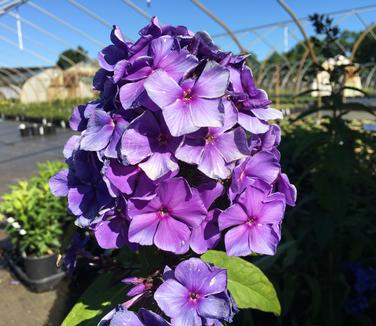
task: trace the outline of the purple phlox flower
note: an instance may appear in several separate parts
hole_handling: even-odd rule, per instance
[[[113,200],[110,195],[101,175],[101,163],[96,156],[96,153],[79,150],[75,150],[67,161],[70,170],[63,170],[51,178],[49,183],[52,193],[60,197],[68,196],[68,209],[77,217],[76,224],[83,227],[89,225],[97,217],[100,210],[108,205]]]
[[[273,119],[282,119],[283,117],[281,112],[268,106],[272,103],[267,96],[266,92],[256,87],[254,81],[251,70],[245,66],[239,75],[232,69],[231,80],[232,86],[235,92],[230,96],[234,104],[238,111],[238,123],[246,130],[255,134],[261,134],[267,132],[269,128],[269,126],[266,121]]]
[[[272,124],[269,129],[266,133],[262,134],[252,134],[249,141],[252,154],[254,154],[260,151],[267,151],[271,152],[275,155],[278,160],[280,160],[280,152],[276,149],[280,143],[281,139],[281,133],[280,129],[278,125]]]
[[[212,205],[215,200],[223,194],[223,185],[218,182],[211,181],[200,185],[197,189],[204,204],[208,212],[207,216],[199,226],[195,228],[193,228],[190,241],[190,246],[192,250],[198,254],[202,254],[208,250],[213,248],[217,245],[220,240],[221,236],[218,225],[218,217],[221,211],[215,208],[209,211],[210,206]]]
[[[124,109],[128,109],[136,100],[144,90],[144,84],[148,77],[157,69],[161,69],[169,74],[174,80],[178,81],[188,72],[198,64],[198,60],[186,50],[177,48],[176,38],[166,35],[155,39],[150,42],[150,56],[142,56],[135,60],[128,70],[128,74],[125,76],[126,80],[131,82],[122,86],[120,90],[120,100]]]
[[[295,206],[296,201],[297,197],[297,192],[296,187],[292,184],[291,184],[287,175],[283,173],[281,173],[278,180],[277,187],[278,191],[284,194],[286,199],[286,204],[290,206]]]
[[[189,50],[194,54],[200,59],[206,59],[213,60],[218,62],[223,60],[229,54],[220,50],[214,43],[212,39],[208,33],[204,32],[196,32],[193,37],[192,40],[188,46]]]
[[[81,149],[88,151],[99,151],[105,148],[104,154],[106,157],[118,158],[117,147],[118,145],[123,133],[129,124],[122,116],[118,115],[111,116],[109,113],[102,110],[96,110],[90,116],[86,130],[82,132],[82,136],[80,146]]]
[[[115,309],[114,309],[101,319],[98,326],[132,326],[169,326],[170,324],[160,316],[153,312],[142,308],[139,310],[137,314],[135,312],[128,310],[121,305],[120,305]]]
[[[174,277],[170,278],[163,282],[155,292],[154,297],[158,305],[166,315],[170,317],[172,325],[180,325],[193,326],[208,325],[208,321],[214,321],[231,320],[233,315],[229,301],[220,295],[227,291],[227,274],[226,270],[212,267],[198,258],[191,258],[178,264],[174,272]]]
[[[128,241],[128,233],[130,220],[127,214],[127,207],[125,198],[123,196],[119,196],[117,200],[117,205],[114,207],[105,209],[101,211],[102,215],[102,220],[91,227],[94,229],[94,234],[99,245],[101,247],[104,249],[114,249],[123,247],[125,245],[132,249],[136,249],[137,245],[133,244]]]
[[[89,118],[92,113],[101,106],[101,105],[100,101],[92,101],[84,105],[79,105],[75,107],[69,121],[70,128],[75,131],[80,131],[80,132],[86,129],[88,121]]]
[[[155,190],[156,186],[152,180],[148,178],[141,168],[136,165],[131,165],[123,164],[117,160],[113,159],[105,161],[103,169],[103,177],[109,189],[117,189],[113,195],[117,197],[119,192],[124,194],[131,195],[133,194],[134,197],[140,197],[152,194]]]
[[[139,34],[143,36],[149,35],[153,37],[154,38],[160,37],[162,35],[167,35],[184,37],[184,36],[188,37],[192,37],[193,33],[190,31],[184,26],[180,26],[162,25],[159,22],[158,18],[154,16],[153,18],[152,16],[150,23],[139,31]]]
[[[202,128],[194,133],[185,136],[184,140],[177,150],[175,156],[180,160],[190,164],[197,164],[199,170],[211,178],[216,179],[225,179],[230,176],[233,166],[231,163],[243,158],[250,154],[247,143],[246,135],[243,129],[239,128],[229,131],[225,128]]]
[[[157,70],[149,77],[145,83],[145,88],[149,97],[162,109],[163,116],[170,131],[173,136],[179,136],[197,131],[201,127],[223,127],[223,110],[220,104],[220,99],[224,94],[228,84],[229,74],[228,70],[213,61],[208,61],[198,79],[194,81],[190,79],[186,80],[179,84],[163,70]]]
[[[163,35],[168,35],[173,36],[180,40],[191,39],[194,34],[188,30],[185,26],[181,26],[161,25],[159,22],[157,17],[152,17],[150,23],[139,31],[139,35],[142,37],[131,47],[131,51],[134,56],[139,55],[146,52],[147,47],[150,42],[154,39],[159,37]]]
[[[141,116],[133,121],[123,135],[121,143],[121,153],[130,164],[137,164],[152,181],[160,178],[169,172],[178,171],[179,167],[177,161],[174,156],[175,151],[181,141],[182,138],[172,137],[168,129],[163,120],[162,116],[148,111],[145,111]]]
[[[271,152],[261,151],[252,156],[248,157],[237,166],[235,168],[233,172],[231,184],[229,191],[229,196],[232,201],[239,194],[249,185],[255,186],[265,191],[270,190],[274,181],[277,179],[280,173],[280,165],[277,159]]]
[[[279,231],[279,227],[273,227],[280,224],[284,215],[285,205],[284,195],[280,193],[276,193],[269,195],[265,194],[262,190],[252,186],[248,186],[241,194],[234,204],[220,214],[218,220],[220,231],[231,228],[225,235],[225,245],[227,254],[231,256],[245,256],[254,253],[270,255],[274,255],[276,251],[277,245],[280,239],[280,235],[275,231]]]
[[[199,226],[207,214],[205,207],[198,193],[192,190],[185,179],[180,177],[166,180],[157,185],[155,197],[141,198],[131,198],[128,204],[128,214],[132,218],[129,231],[129,241],[144,245],[150,245],[154,244],[160,249],[180,254],[187,252],[189,248],[189,240],[191,233],[191,228]]]
[[[114,44],[108,46],[101,50],[98,54],[98,60],[100,67],[108,71],[113,71],[116,63],[123,59],[127,59],[129,50],[127,44],[124,40],[124,38],[118,26],[114,26],[111,33],[111,39]]]

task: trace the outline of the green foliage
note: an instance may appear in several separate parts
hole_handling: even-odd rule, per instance
[[[259,268],[243,259],[236,257],[228,257],[225,252],[211,250],[201,256],[202,259],[215,265],[226,269],[228,277],[228,288],[235,300],[239,308],[245,309],[249,308],[258,309],[267,312],[271,312],[279,316],[281,312],[281,307],[279,303],[278,298],[273,286],[267,278]]]
[[[61,68],[64,70],[67,69],[72,66],[71,60],[74,63],[78,63],[86,60],[87,58],[87,51],[85,50],[80,46],[78,46],[77,49],[68,49],[62,52],[59,56],[58,60],[56,64]]]
[[[296,207],[288,211],[283,224],[283,240],[276,256],[258,258],[253,262],[270,276],[272,283],[277,287],[282,308],[282,317],[269,325],[299,325],[303,326],[320,325],[324,326],[341,325],[362,325],[376,317],[374,311],[375,298],[370,299],[370,307],[367,313],[357,318],[346,315],[343,306],[351,296],[353,284],[344,267],[344,263],[350,261],[358,262],[365,266],[375,266],[376,249],[373,243],[376,236],[376,229],[374,221],[374,213],[376,209],[376,171],[375,136],[362,130],[362,124],[358,122],[351,122],[338,118],[334,119],[328,117],[320,120],[304,119],[294,123],[286,121],[282,122],[283,140],[280,148],[282,155],[282,166],[298,189],[298,201]],[[264,316],[257,316],[256,321],[263,320]],[[288,244],[286,251],[281,249]]]
[[[55,121],[60,122],[61,120],[68,121],[72,113],[74,107],[80,104],[84,103],[85,99],[75,99],[73,100],[59,100],[51,102],[46,102],[25,104],[18,102],[4,101],[0,101],[0,115],[3,115],[7,118],[14,119],[18,117],[19,119],[29,121],[29,120],[36,121],[41,121],[43,117],[50,121]]]
[[[114,281],[114,275],[111,273],[106,273],[99,276],[84,293],[76,304],[72,309],[63,322],[61,326],[71,326],[75,325],[86,326],[96,326],[101,318],[108,312],[122,302],[125,296],[124,287],[118,280]]]
[[[376,41],[374,37],[369,32],[368,34],[360,45],[355,55],[355,62],[362,63],[368,63],[370,62],[375,63],[376,61]],[[373,31],[375,34],[375,29]],[[361,34],[359,33],[358,37]]]
[[[60,247],[60,242],[59,238],[62,234],[62,224],[71,220],[66,211],[66,198],[55,198],[50,191],[48,183],[50,177],[66,166],[60,162],[47,162],[39,165],[39,174],[26,181],[21,181],[17,184],[11,186],[11,191],[3,196],[0,206],[0,214],[4,215],[7,222],[6,231],[10,236],[15,250],[31,255],[39,256],[57,251]]]

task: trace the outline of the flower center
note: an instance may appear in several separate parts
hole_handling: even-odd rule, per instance
[[[251,226],[255,224],[256,220],[254,217],[248,217],[247,222],[248,225]]]
[[[164,207],[162,207],[161,209],[160,207],[159,213],[161,217],[166,217],[164,216],[168,215],[168,209]]]
[[[191,301],[192,301],[196,302],[199,298],[199,295],[195,292],[191,292],[189,297]]]
[[[213,142],[215,138],[214,136],[215,135],[209,134],[205,136],[205,139],[206,143],[211,143]]]
[[[186,89],[188,90],[184,90],[183,93],[183,100],[184,102],[188,102],[191,101],[192,97],[192,90],[190,89]]]
[[[166,138],[168,137],[164,134],[159,134],[159,137],[158,135],[157,140],[160,145],[164,145],[167,144],[168,139]]]

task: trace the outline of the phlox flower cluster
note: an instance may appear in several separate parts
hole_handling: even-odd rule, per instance
[[[61,171],[50,180],[50,186],[55,196],[67,196],[69,211],[75,215],[77,226],[91,229],[102,248],[113,249],[125,246],[135,250],[139,246],[155,246],[161,250],[181,255],[190,251],[201,254],[217,246],[223,235],[227,255],[244,256],[252,253],[274,255],[281,236],[281,225],[286,205],[295,205],[296,189],[281,170],[278,146],[280,142],[280,128],[270,120],[282,119],[281,112],[270,107],[271,103],[264,91],[257,88],[250,68],[246,64],[246,57],[219,50],[205,32],[193,33],[183,26],[162,25],[154,17],[148,25],[139,31],[140,37],[134,44],[125,40],[117,25],[111,32],[111,43],[98,54],[100,68],[93,79],[93,85],[100,95],[98,99],[75,108],[70,121],[70,127],[81,134],[70,137],[64,149],[68,169]],[[220,325],[220,321],[230,321],[236,307],[226,288],[226,273],[195,258],[191,258],[177,266],[173,276],[167,277],[154,294],[155,300],[173,325]],[[113,323],[126,317],[136,321],[134,325],[148,325],[144,320],[156,318],[153,313],[142,311],[137,315],[123,307],[116,312]],[[189,274],[195,270],[207,278],[221,279],[216,288],[210,288]]]

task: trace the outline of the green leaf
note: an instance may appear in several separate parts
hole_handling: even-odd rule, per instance
[[[228,288],[235,300],[239,308],[253,308],[267,312],[271,312],[277,315],[281,315],[281,307],[274,287],[261,270],[254,265],[238,257],[228,257],[225,252],[211,250],[201,256],[202,259],[219,267],[227,269],[228,277]]]
[[[112,273],[107,273],[99,276],[83,294],[63,322],[61,326],[71,326],[75,325],[86,326],[96,326],[101,318],[118,304],[125,301],[124,285],[119,282],[114,282]]]

